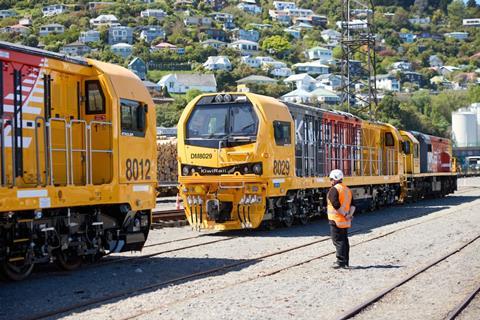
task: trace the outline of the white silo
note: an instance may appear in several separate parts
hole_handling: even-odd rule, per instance
[[[479,141],[478,135],[477,112],[467,112],[452,112],[452,138],[456,147],[464,147],[477,146]]]

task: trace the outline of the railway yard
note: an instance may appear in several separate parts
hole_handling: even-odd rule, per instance
[[[415,203],[392,207],[357,215],[350,233],[351,259],[349,270],[333,270],[334,248],[329,237],[328,225],[326,219],[317,219],[308,224],[270,230],[238,231],[234,232],[194,231],[188,226],[152,229],[143,252],[113,254],[95,263],[87,263],[74,272],[61,272],[52,264],[38,267],[28,280],[20,282],[0,282],[1,319],[36,319],[40,318],[93,319],[380,319],[479,319],[480,313],[480,255],[480,213],[480,177],[459,179],[459,191],[444,198],[423,200]],[[159,204],[160,208],[171,209],[167,204]],[[168,212],[175,220],[175,209]]]

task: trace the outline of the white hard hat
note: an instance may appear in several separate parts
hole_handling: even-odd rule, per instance
[[[342,171],[338,169],[335,169],[330,172],[329,178],[334,180],[337,181],[342,180],[344,176]]]

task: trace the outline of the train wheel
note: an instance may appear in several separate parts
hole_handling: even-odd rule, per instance
[[[309,220],[309,217],[307,215],[303,215],[299,217],[298,220],[300,223],[300,224],[304,225],[308,224]]]
[[[59,252],[56,256],[56,262],[58,266],[62,269],[67,271],[71,271],[79,267],[82,263],[82,257],[77,254],[74,250],[70,250],[66,249],[68,250],[63,250]]]
[[[20,281],[26,279],[32,272],[34,265],[33,263],[26,263],[22,261],[12,262],[8,262],[6,259],[1,265],[2,272],[6,278],[7,278],[14,281]]]
[[[288,228],[292,226],[294,221],[294,217],[292,213],[290,212],[288,213],[287,213],[283,219],[283,222],[284,226]]]

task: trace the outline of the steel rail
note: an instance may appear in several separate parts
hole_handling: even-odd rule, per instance
[[[480,291],[480,285],[478,285],[475,290],[472,291],[456,308],[447,315],[446,320],[452,320],[462,313],[462,312],[470,303]]]
[[[477,236],[462,245],[458,247],[454,250],[437,259],[425,266],[421,268],[389,287],[383,290],[369,299],[348,311],[344,314],[337,318],[337,320],[344,320],[349,319],[353,317],[361,312],[381,299],[389,293],[398,288],[409,281],[443,261],[459,252],[474,242],[480,239],[480,235]]]

